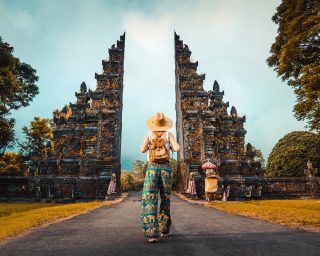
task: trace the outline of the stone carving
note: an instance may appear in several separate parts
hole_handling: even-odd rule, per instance
[[[304,171],[306,175],[307,181],[307,186],[311,187],[310,188],[311,193],[311,197],[316,197],[316,194],[319,193],[319,182],[315,176],[314,175],[316,170],[313,167],[313,165],[311,161],[309,159],[307,163],[307,167]]]
[[[245,195],[247,198],[251,198],[252,196],[252,194],[253,186],[248,186],[244,189],[246,189],[245,194]]]
[[[307,164],[307,168],[305,169],[304,170],[305,173],[307,178],[312,179],[313,176],[314,178],[314,170],[312,162],[309,160],[308,160]]]
[[[256,188],[255,189],[253,192],[253,197],[257,198],[261,198],[262,194],[262,186],[261,185]]]
[[[225,188],[223,188],[223,192],[222,201],[225,202],[228,200],[230,193],[230,185],[229,185]]]

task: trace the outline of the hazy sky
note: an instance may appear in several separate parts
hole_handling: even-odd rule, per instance
[[[304,123],[296,121],[293,116],[292,109],[296,99],[291,88],[281,81],[273,70],[268,67],[265,61],[269,54],[269,50],[276,34],[277,26],[270,20],[281,1],[236,0],[186,1],[147,1],[68,0],[49,1],[41,0],[18,1],[14,0],[0,0],[0,36],[15,48],[14,54],[35,68],[39,77],[38,87],[40,91],[29,107],[17,111],[13,115],[16,120],[16,134],[19,139],[23,138],[21,127],[29,124],[34,116],[52,118],[52,111],[76,100],[74,92],[79,90],[81,82],[85,81],[90,89],[95,89],[94,72],[100,73],[102,69],[101,60],[107,58],[107,50],[125,30],[126,36],[124,78],[124,97],[122,151],[122,161],[124,170],[130,168],[130,162],[136,159],[145,159],[145,155],[139,153],[139,147],[146,132],[145,120],[157,111],[163,112],[175,120],[174,61],[174,30],[179,34],[192,52],[192,60],[199,61],[198,72],[206,74],[205,89],[210,90],[214,81],[218,81],[221,89],[225,91],[225,101],[230,101],[230,106],[236,106],[239,114],[248,116],[244,127],[247,131],[246,141],[261,149],[266,159],[277,141],[287,133],[296,130],[304,130]]]

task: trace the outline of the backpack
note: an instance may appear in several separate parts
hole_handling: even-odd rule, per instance
[[[149,135],[150,144],[149,151],[149,161],[158,163],[159,162],[166,162],[170,160],[170,154],[169,150],[166,146],[165,144],[165,140],[162,137],[163,132],[154,132],[156,133],[156,137],[152,139],[151,138],[151,132]],[[167,136],[168,138],[168,133]]]

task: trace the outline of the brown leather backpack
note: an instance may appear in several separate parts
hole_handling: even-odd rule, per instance
[[[151,139],[150,139],[149,156],[149,161],[158,163],[159,162],[166,162],[170,160],[170,154],[169,150],[165,145],[165,141],[162,137],[163,132],[155,132],[156,136],[155,138]],[[151,133],[149,136],[149,138],[151,137]]]

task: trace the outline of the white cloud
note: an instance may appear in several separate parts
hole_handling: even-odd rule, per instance
[[[126,29],[128,37],[131,37],[131,40],[135,41],[142,49],[146,51],[143,55],[149,54],[157,56],[161,54],[167,50],[168,42],[170,40],[163,40],[165,39],[169,39],[172,34],[170,30],[170,20],[166,18],[162,19],[153,19],[149,17],[145,17],[142,13],[135,13],[129,14],[124,18],[124,22]]]

